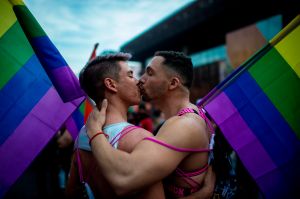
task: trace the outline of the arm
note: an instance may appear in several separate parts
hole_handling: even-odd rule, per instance
[[[140,142],[146,137],[154,136],[150,132],[142,128],[138,128],[133,130],[132,130],[119,140],[118,149],[119,149],[126,152],[131,153],[139,142]]]
[[[214,171],[212,170],[212,166],[210,166],[206,174],[204,181],[203,187],[198,191],[186,197],[181,198],[184,199],[210,199],[212,197],[214,190],[215,186],[216,178]]]
[[[122,138],[119,142],[118,149],[131,153],[136,145],[141,141],[144,139],[142,138],[153,136],[153,134],[146,130],[141,128],[136,129],[131,131]],[[147,187],[139,192],[137,196],[133,198],[140,199],[138,198],[145,199],[154,199],[152,198],[159,199],[164,199],[165,197],[163,186],[161,181],[160,181],[156,183]]]
[[[114,150],[102,134],[95,138],[91,144],[93,153],[96,159],[98,164],[106,178],[118,194],[122,194],[141,189],[163,179],[171,173],[177,166],[189,153],[178,152],[149,141],[141,141],[130,154],[119,150]],[[165,125],[165,127],[161,129],[160,134],[157,138],[176,147],[187,148],[198,148],[199,146],[197,140],[193,139],[199,135],[199,129],[194,129],[190,123],[182,120],[184,122],[179,122],[175,121]],[[91,113],[86,125],[89,136],[90,137],[102,130],[102,124],[104,123],[105,113],[107,102],[104,102],[101,109],[101,112],[95,110]],[[189,131],[192,133],[187,133],[184,131]]]
[[[113,149],[102,134],[92,141],[92,150],[97,162],[105,177],[118,195],[122,195],[145,188],[150,185],[161,180],[172,172],[184,157],[184,154],[172,151],[148,141],[143,141],[138,144],[130,154],[123,151]]]
[[[135,199],[165,199],[165,195],[163,186],[162,182],[159,182],[149,187],[144,190],[143,189],[140,195],[139,193],[139,196]]]

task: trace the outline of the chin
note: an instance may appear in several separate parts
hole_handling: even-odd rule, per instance
[[[142,100],[140,99],[136,101],[135,105],[136,105],[140,104]]]

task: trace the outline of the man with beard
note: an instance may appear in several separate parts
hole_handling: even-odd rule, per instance
[[[212,195],[214,184],[214,180],[208,164],[209,160],[209,154],[212,149],[209,145],[213,133],[208,121],[204,113],[189,101],[189,89],[192,83],[193,73],[193,66],[190,58],[186,56],[182,53],[169,51],[156,52],[140,81],[139,85],[144,100],[149,101],[164,113],[166,120],[159,131],[156,137],[148,137],[138,143],[131,153],[127,153],[115,150],[110,146],[102,132],[102,127],[105,122],[105,116],[107,105],[107,100],[103,101],[101,111],[94,110],[91,114],[86,125],[93,153],[98,165],[111,186],[120,194],[124,194],[136,191],[148,186],[165,178],[164,183],[165,190],[167,197],[174,198],[184,197],[198,191],[199,197],[208,198]],[[213,179],[208,183],[205,181],[206,177]]]

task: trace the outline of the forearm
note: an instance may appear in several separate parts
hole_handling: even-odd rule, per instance
[[[118,195],[122,195],[140,190],[161,180],[172,172],[183,157],[178,157],[179,154],[164,148],[158,147],[152,147],[157,145],[147,141],[139,143],[135,148],[133,152],[129,153],[114,149],[107,141],[102,134],[91,142],[94,156],[103,173],[104,176]],[[168,158],[162,158],[164,157],[170,157]]]
[[[104,135],[99,135],[92,141],[91,145],[93,153],[98,165],[102,171],[104,176],[118,195],[122,195],[127,193],[133,191],[133,189],[131,185],[135,185],[136,183],[132,181],[134,173],[134,168],[135,168],[132,164],[132,159],[130,162],[130,154],[119,150],[114,149],[107,141]]]
[[[162,182],[158,182],[146,188],[139,194],[138,193],[138,197],[135,198],[137,199],[165,199],[165,195]]]

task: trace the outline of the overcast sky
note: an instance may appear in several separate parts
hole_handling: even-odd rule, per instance
[[[87,61],[96,42],[99,42],[98,54],[105,50],[119,50],[120,47],[163,19],[171,15],[179,9],[193,2],[193,0],[25,0],[25,3],[47,34],[63,56],[72,69],[77,74]]]

